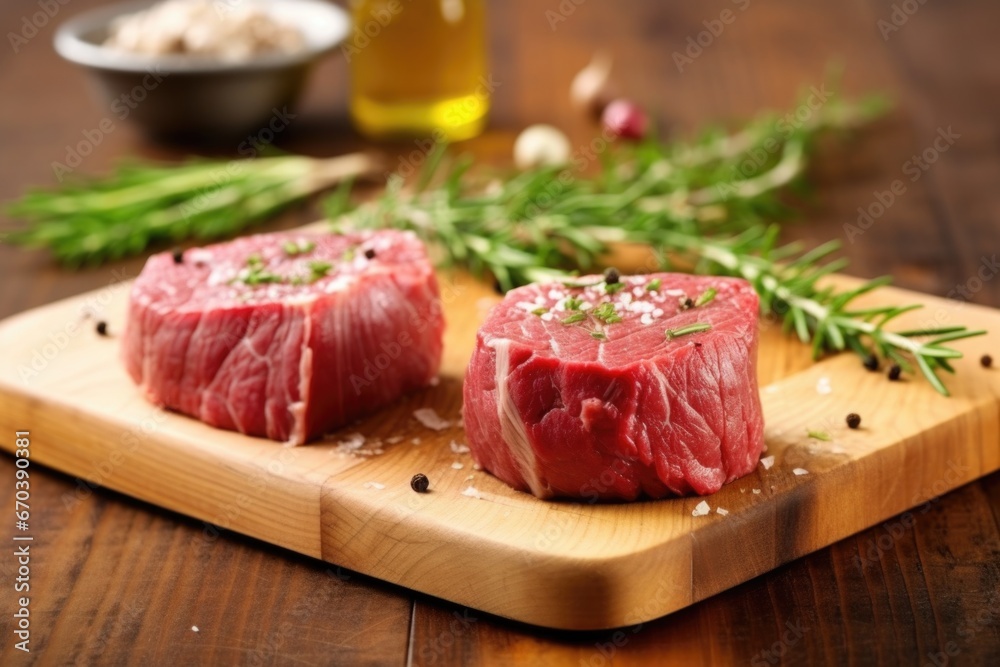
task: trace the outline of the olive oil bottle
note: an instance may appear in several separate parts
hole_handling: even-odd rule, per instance
[[[344,49],[351,66],[351,114],[357,128],[364,134],[377,138],[412,135],[432,135],[439,139],[454,141],[473,137],[483,129],[489,106],[488,79],[486,69],[485,0],[356,0],[353,4],[354,30]]]

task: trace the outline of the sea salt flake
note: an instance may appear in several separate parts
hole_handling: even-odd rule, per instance
[[[760,462],[763,466],[765,470],[769,470],[774,464],[775,457],[773,456],[768,456],[761,459]]]
[[[369,488],[378,490],[382,490],[386,488],[384,484],[376,482],[371,481],[364,484],[364,488]]]
[[[464,465],[460,462],[455,461],[451,465],[452,469],[460,470],[464,468]]]
[[[650,325],[654,322],[652,316],[648,313],[643,313],[640,318],[641,324],[646,325]]]
[[[809,471],[805,469],[801,468],[796,468],[792,471],[795,475],[799,476],[808,475]]]
[[[471,452],[467,445],[459,443],[454,440],[452,440],[449,445],[452,452],[456,454],[463,454]]]
[[[757,495],[761,494],[761,489],[755,488],[751,490],[753,494]]]
[[[692,512],[692,516],[697,517],[707,515],[710,511],[710,507],[706,501],[701,501],[694,509]]]
[[[191,630],[194,632],[199,632],[199,627],[195,625],[191,627]]]
[[[720,507],[715,511],[720,515],[725,516],[729,515],[729,511]]]
[[[463,496],[481,499],[482,497],[479,491],[475,487],[470,485],[461,492]]]
[[[823,376],[818,379],[816,386],[816,390],[818,394],[825,395],[829,394],[833,391],[828,377]]]
[[[421,424],[430,429],[438,431],[446,429],[452,425],[450,421],[441,418],[433,408],[421,408],[414,411],[413,415]]]

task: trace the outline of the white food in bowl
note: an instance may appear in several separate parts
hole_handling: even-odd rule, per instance
[[[148,55],[185,54],[236,62],[249,60],[257,55],[279,53],[291,54],[305,49],[305,38],[299,30],[251,3],[230,6],[213,0],[167,0],[145,10],[118,17],[110,24],[105,46],[125,52]]]

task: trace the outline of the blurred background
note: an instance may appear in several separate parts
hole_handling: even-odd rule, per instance
[[[375,148],[387,154],[390,171],[410,172],[409,156],[427,144],[390,136],[409,122],[427,128],[428,109],[402,109],[393,125],[391,104],[380,109],[373,99],[403,100],[426,89],[445,98],[474,97],[465,127],[445,131],[483,161],[509,164],[514,137],[527,126],[543,122],[561,129],[574,147],[585,145],[601,128],[570,100],[573,78],[599,54],[612,57],[611,88],[643,109],[661,136],[689,136],[709,123],[732,126],[766,109],[792,109],[800,92],[827,83],[831,63],[844,70],[839,94],[848,97],[874,91],[885,93],[897,104],[893,112],[814,164],[809,180],[815,185],[806,223],[788,233],[814,241],[847,237],[843,228],[900,174],[906,162],[931,144],[940,128],[952,127],[961,137],[934,167],[857,242],[847,244],[857,274],[894,272],[902,285],[944,295],[976,266],[975,249],[992,241],[990,189],[1000,175],[994,158],[981,147],[994,144],[999,61],[987,55],[995,10],[981,2],[920,3],[858,2],[842,8],[818,2],[727,0],[713,3],[576,0],[552,1],[358,2],[342,11],[359,19],[352,28],[289,1],[283,24],[306,26],[305,66],[277,67],[282,84],[233,85],[233,79],[259,77],[260,72],[215,75],[183,70],[154,84],[142,101],[114,100],[113,94],[150,81],[147,62],[124,51],[107,57],[67,47],[62,52],[84,66],[59,57],[52,46],[57,27],[96,8],[99,15],[71,28],[78,34],[154,3],[121,6],[95,0],[16,0],[0,8],[8,46],[0,52],[0,144],[3,154],[0,200],[11,201],[30,187],[55,187],[71,163],[72,176],[101,174],[130,157],[175,161],[188,156],[247,157],[255,137],[266,149],[322,157]],[[157,127],[156,114],[185,118],[176,101],[192,97],[205,106],[205,113],[186,113],[187,120],[220,114],[222,127],[186,137],[153,137],[142,128]],[[0,257],[20,277],[51,269],[46,254],[1,248]],[[244,113],[226,129],[225,121],[252,106],[287,108],[278,86],[302,91],[286,115]],[[27,294],[7,280],[0,315],[25,308]],[[241,0],[205,2],[219,17],[243,10]],[[318,216],[306,206],[274,224],[297,224]],[[228,68],[261,56],[224,55]],[[937,260],[941,247],[954,249],[958,257],[946,263]],[[86,270],[66,290],[87,288]],[[149,50],[157,32],[143,36]],[[114,72],[124,62],[136,72]]]
[[[895,99],[897,110],[828,159],[817,160],[810,179],[816,186],[808,223],[789,232],[819,241],[844,236],[842,225],[899,175],[905,161],[932,142],[939,127],[953,126],[962,138],[920,183],[857,243],[848,245],[858,273],[866,274],[879,248],[893,247],[888,269],[906,286],[944,294],[974,267],[973,249],[991,240],[987,194],[998,176],[996,163],[980,147],[994,144],[998,59],[986,56],[993,9],[979,2],[925,3],[911,16],[891,2],[860,2],[838,9],[821,2],[762,1],[717,3],[567,0],[550,4],[524,1],[473,3],[454,29],[467,37],[468,67],[449,74],[476,87],[481,76],[491,87],[486,131],[461,145],[486,161],[510,162],[513,139],[527,125],[546,122],[564,131],[574,147],[588,142],[599,128],[570,102],[572,79],[601,51],[613,56],[612,83],[619,93],[643,107],[662,136],[689,135],[709,123],[735,124],[764,110],[792,108],[800,91],[825,83],[831,62],[843,67],[842,95],[881,91]],[[6,2],[0,10],[9,43],[0,56],[0,143],[4,155],[0,199],[10,201],[29,187],[52,187],[82,141],[87,151],[72,174],[104,174],[120,161],[134,157],[177,160],[192,154],[236,158],[254,135],[281,151],[325,157],[373,147],[388,153],[391,167],[406,166],[398,160],[419,147],[411,140],[389,142],[361,134],[352,120],[352,70],[369,54],[390,63],[399,54],[382,47],[411,39],[382,29],[378,19],[398,3],[359,3],[344,13],[360,12],[373,36],[327,22],[334,35],[343,29],[345,41],[314,57],[315,65],[302,82],[302,94],[271,139],[267,119],[230,139],[216,131],[211,141],[151,139],[135,120],[141,111],[173,106],[170,99],[190,92],[192,73],[168,77],[122,120],[123,106],[109,99],[93,69],[63,60],[52,47],[58,25],[109,3],[87,0]],[[355,101],[387,82],[405,92],[435,79],[411,63],[402,63],[376,81],[361,68]],[[22,275],[49,269],[45,254],[19,252],[3,247],[0,257]],[[27,296],[8,281],[1,315],[23,309]],[[938,263],[934,256],[942,246],[956,249],[968,266]],[[440,46],[430,25],[415,33],[427,36],[427,46],[414,45],[418,52]],[[237,0],[217,0],[212,11],[233,11]],[[317,216],[299,209],[288,225]],[[72,289],[86,288],[87,272],[74,279]],[[419,0],[400,4],[419,12]],[[954,205],[960,200],[964,214],[959,221]]]

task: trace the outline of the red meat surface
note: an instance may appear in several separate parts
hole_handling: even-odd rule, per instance
[[[393,230],[342,235],[294,233],[262,234],[184,252],[178,263],[170,252],[152,256],[132,287],[122,353],[127,371],[151,401],[217,427],[295,444],[306,442],[395,400],[403,393],[429,383],[437,374],[442,352],[443,319],[436,279],[422,243],[412,234]]]
[[[513,290],[490,313],[480,330],[464,384],[464,417],[469,445],[478,464],[511,486],[543,498],[559,497],[610,500],[712,493],[730,481],[750,473],[757,464],[763,445],[763,424],[756,375],[758,297],[746,280],[665,273],[621,278],[624,289],[609,291],[600,275],[578,279],[583,288],[556,283],[531,285]],[[710,330],[672,337],[665,334],[693,324],[710,324]],[[607,302],[621,321],[609,323],[593,314]],[[692,307],[684,303],[707,293],[710,287],[718,293],[709,303]],[[580,312],[567,309],[567,298],[581,300]],[[582,321],[565,323],[575,311],[588,314]]]

